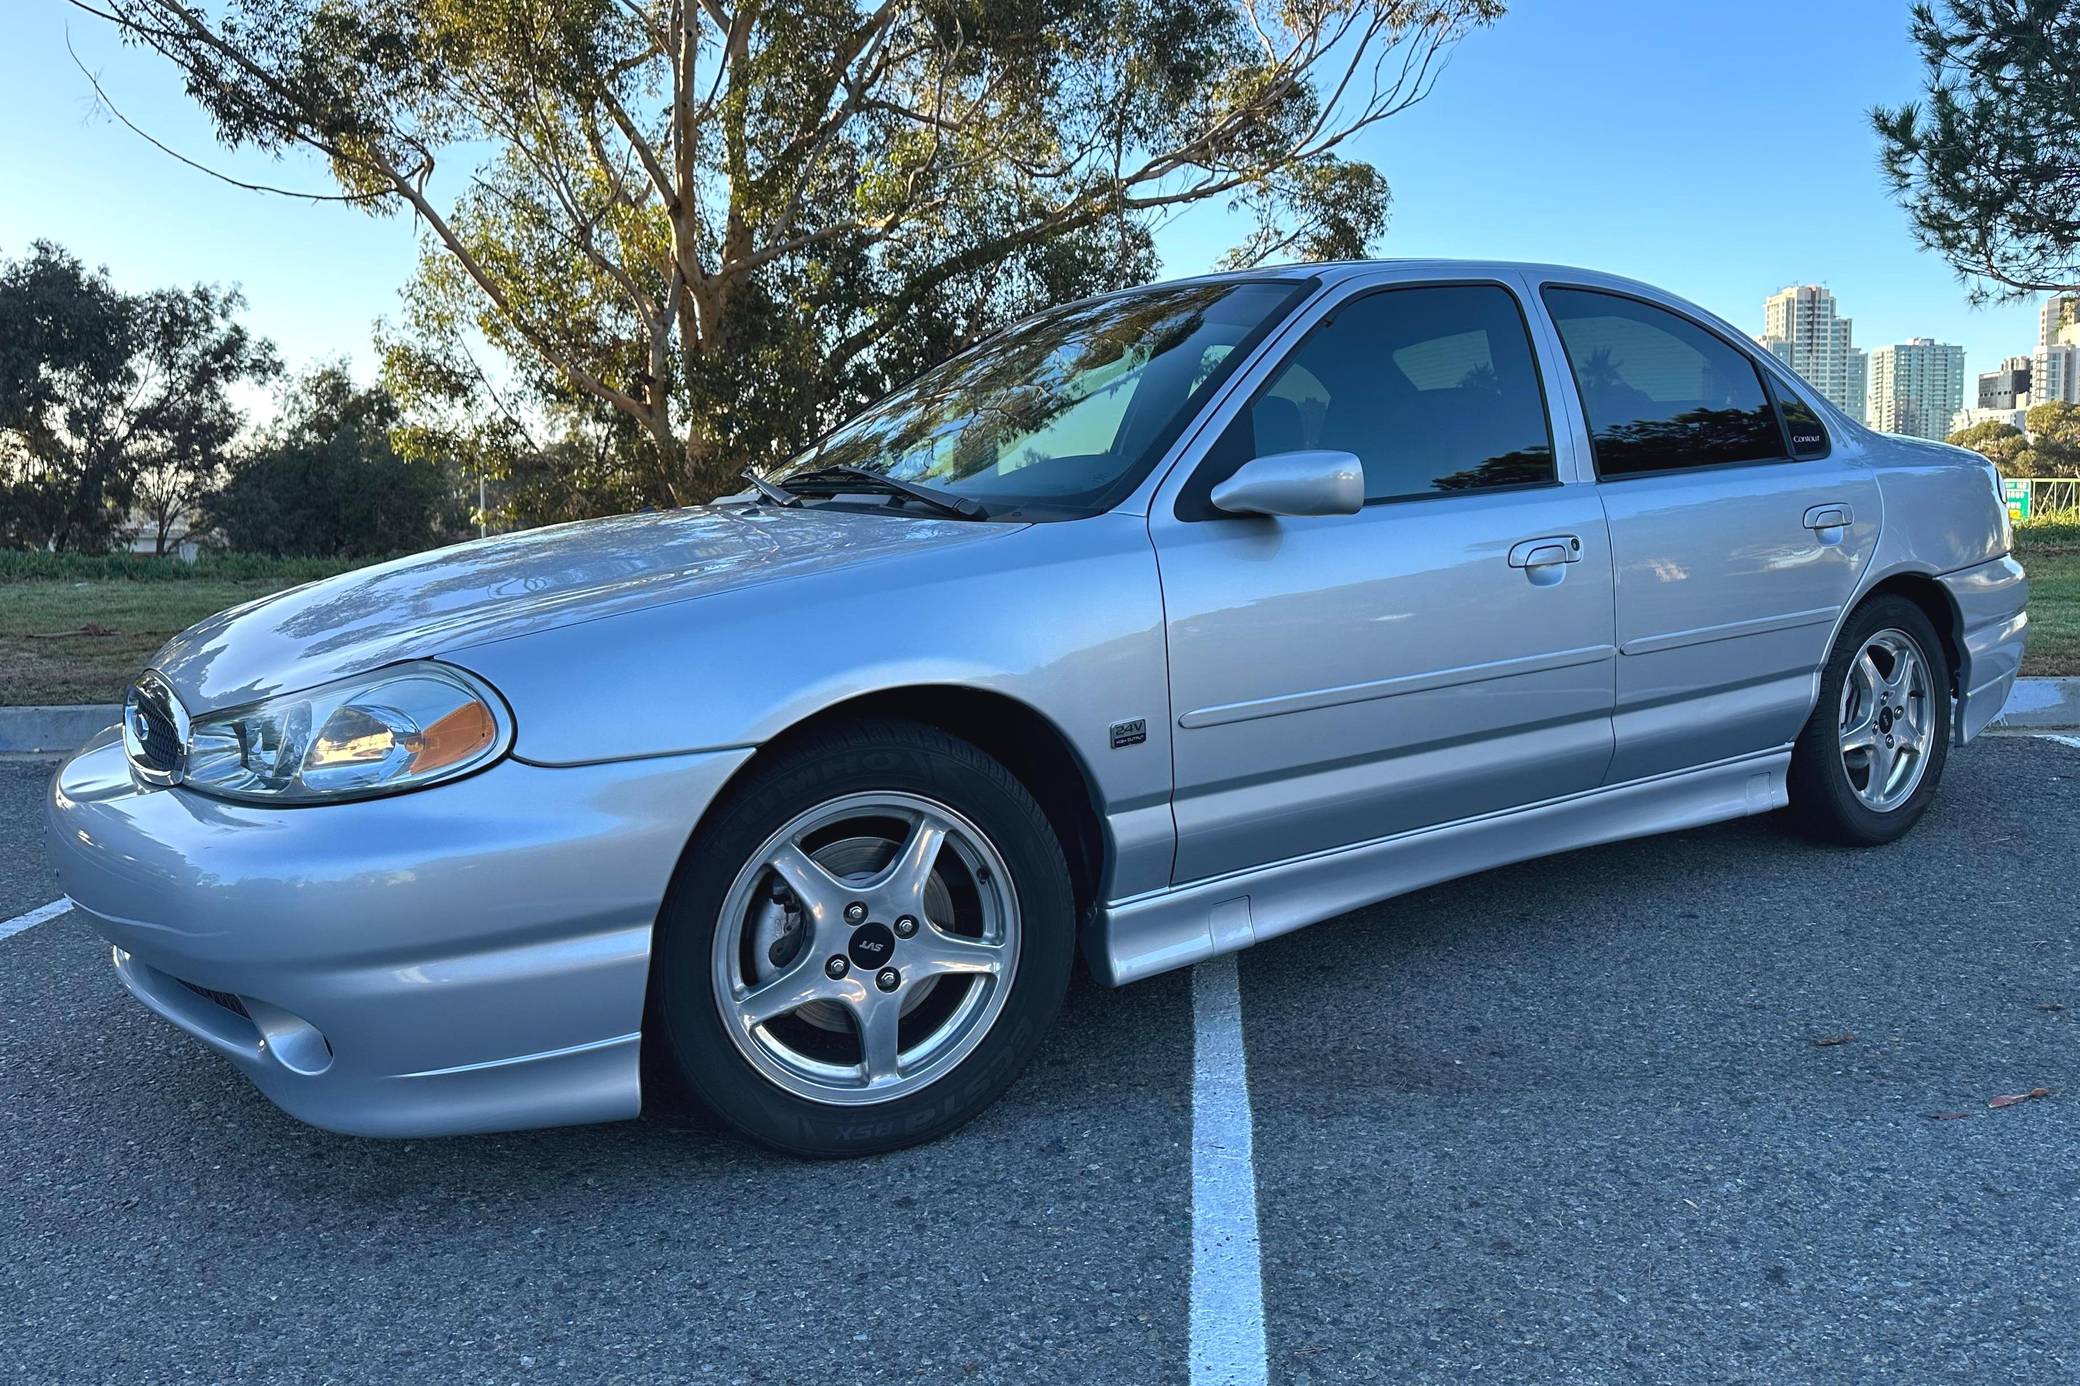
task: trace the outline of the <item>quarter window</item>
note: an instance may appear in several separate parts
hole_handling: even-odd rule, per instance
[[[1598,474],[1606,479],[1690,468],[1780,459],[1785,456],[1784,438],[1754,363],[1719,337],[1676,314],[1635,299],[1587,290],[1548,288],[1544,298],[1559,330],[1591,431]]]
[[[1830,448],[1827,432],[1816,411],[1794,392],[1776,384],[1772,391],[1777,397],[1792,455],[1801,459],[1825,456]]]
[[[1351,300],[1314,329],[1216,443],[1180,505],[1182,514],[1212,514],[1204,498],[1214,485],[1252,457],[1310,449],[1349,451],[1362,461],[1368,502],[1510,486],[1549,484],[1556,480],[1551,433],[1525,321],[1514,297],[1498,285],[1441,285],[1379,291]]]

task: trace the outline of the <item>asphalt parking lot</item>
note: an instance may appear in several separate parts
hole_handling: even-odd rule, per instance
[[[1863,854],[1808,847],[1765,819],[1588,851],[1431,889],[1259,947],[1240,958],[1269,1376],[1274,1382],[1892,1382],[2074,1379],[2080,1275],[2080,750],[2042,739],[1988,738],[1955,755],[1938,805],[1906,842]],[[66,913],[0,942],[0,1378],[34,1381],[1186,1381],[1193,1248],[1192,978],[1176,974],[1116,993],[1081,983],[1046,1055],[990,1115],[946,1142],[869,1162],[820,1166],[774,1157],[686,1120],[426,1142],[377,1143],[316,1132],[275,1111],[217,1058],[128,1001],[79,916]],[[55,896],[39,833],[45,763],[0,762],[0,920]],[[2055,1095],[1996,1110],[1988,1099],[2042,1086]]]

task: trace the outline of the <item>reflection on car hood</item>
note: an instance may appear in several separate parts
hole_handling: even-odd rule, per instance
[[[152,662],[193,712],[232,706],[405,659],[625,611],[936,547],[1000,536],[1021,526],[839,510],[728,506],[620,516],[498,536],[399,559],[288,590],[210,617],[170,641]]]

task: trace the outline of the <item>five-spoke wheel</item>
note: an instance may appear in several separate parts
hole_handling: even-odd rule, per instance
[[[1074,950],[1074,904],[1064,854],[1049,820],[1027,787],[976,746],[921,724],[863,719],[798,736],[762,753],[689,843],[659,922],[651,993],[665,1053],[692,1094],[731,1123],[774,1146],[810,1155],[865,1154],[930,1139],[970,1119],[997,1097],[1032,1056],[1062,1003]]]
[[[1945,762],[1951,727],[1953,688],[1947,653],[1932,620],[1919,604],[1900,593],[1884,593],[1865,601],[1849,616],[1821,673],[1818,703],[1794,748],[1789,782],[1791,819],[1808,835],[1832,842],[1874,846],[1907,832],[1933,796]]]
[[[880,1102],[924,1086],[961,1060],[992,1025],[1016,977],[1021,919],[1003,856],[977,826],[945,803],[904,793],[872,792],[839,797],[795,815],[768,838],[740,870],[724,902],[713,946],[714,990],[732,1038],[748,1061],[784,1089],[821,1102]]]
[[[1927,768],[1932,718],[1932,698],[1927,657],[1913,637],[1894,627],[1870,635],[1849,667],[1839,698],[1840,745],[1845,771],[1861,802],[1877,812],[1890,812],[1911,798]]]

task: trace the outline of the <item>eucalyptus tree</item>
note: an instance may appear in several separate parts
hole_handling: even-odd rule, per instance
[[[1229,262],[1360,254],[1384,227],[1390,198],[1381,173],[1349,155],[1350,138],[1421,100],[1459,37],[1502,12],[1497,0],[422,0],[80,0],[174,62],[226,145],[322,154],[343,198],[375,212],[406,210],[422,229],[423,257],[387,344],[388,381],[451,454],[611,444],[634,472],[625,484],[661,504],[731,488],[738,467],[799,446],[849,408],[1025,311],[1152,276],[1154,229],[1193,204],[1222,205],[1243,228]],[[534,437],[546,413],[584,413],[586,443]]]

